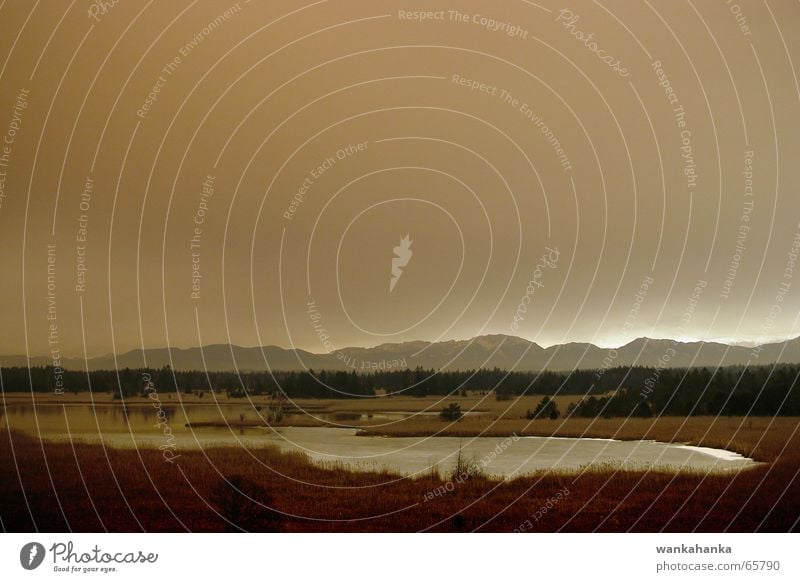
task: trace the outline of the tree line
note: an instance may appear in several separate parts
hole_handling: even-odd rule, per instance
[[[354,372],[335,371],[281,372],[216,372],[196,370],[173,370],[168,366],[158,369],[152,368],[86,371],[65,370],[47,367],[15,367],[2,369],[3,390],[9,391],[55,392],[57,374],[65,392],[109,392],[119,398],[141,395],[148,384],[148,379],[159,393],[174,392],[191,393],[212,391],[234,397],[279,394],[294,398],[353,398],[375,395],[372,380]]]
[[[650,375],[643,380],[636,373],[636,381],[624,382],[612,393],[601,396],[589,395],[570,407],[566,414],[585,417],[617,417],[621,416],[648,417],[654,415],[679,416],[707,415],[714,416],[800,416],[800,387],[798,381],[800,365],[782,365],[775,367],[771,366],[745,367],[739,366],[716,369],[703,368],[681,369],[649,369]]]
[[[355,371],[209,372],[197,370],[147,369],[104,370],[85,372],[49,367],[13,367],[0,370],[4,391],[55,392],[57,376],[66,392],[108,392],[119,398],[143,395],[149,377],[158,392],[204,393],[210,390],[233,397],[269,395],[293,398],[351,398],[370,397],[378,394],[422,396],[464,395],[477,392],[503,400],[526,394],[553,395],[575,395],[584,397],[565,412],[569,415],[591,417],[599,416],[702,415],[800,415],[800,391],[797,385],[800,365],[675,369],[640,367],[620,367],[601,370],[579,370],[568,372],[512,372],[496,368],[461,371],[441,371],[423,368],[361,373]]]

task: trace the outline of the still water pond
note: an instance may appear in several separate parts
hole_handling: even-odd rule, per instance
[[[166,435],[153,407],[141,406],[36,405],[25,404],[7,406],[0,418],[0,429],[10,428],[58,441],[70,440],[99,443],[114,447],[157,447],[172,442],[177,451],[220,446],[254,447],[275,446],[283,450],[304,452],[315,462],[339,464],[358,470],[387,470],[408,474],[424,472],[436,465],[443,474],[453,467],[459,450],[487,473],[500,476],[512,476],[543,469],[576,470],[588,466],[610,465],[618,468],[712,471],[730,471],[756,465],[753,461],[730,451],[648,441],[616,441],[611,439],[519,437],[400,437],[358,436],[356,428],[305,427],[299,426],[238,428],[222,426],[191,429],[185,426],[187,422],[239,421],[242,414],[253,421],[258,417],[255,411],[234,405],[195,405],[164,408],[170,432]],[[376,413],[375,417],[399,419],[407,413]]]

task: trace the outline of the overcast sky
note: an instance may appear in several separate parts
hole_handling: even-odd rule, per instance
[[[648,2],[451,2],[125,2],[101,9],[99,3],[9,0],[0,8],[0,265],[0,354],[96,355],[136,348],[221,343],[294,345],[314,352],[408,340],[463,339],[486,333],[518,335],[545,345],[574,341],[616,346],[640,336],[744,342],[800,335],[800,269],[792,258],[800,246],[799,145],[800,5],[786,2],[738,3],[660,0]]]

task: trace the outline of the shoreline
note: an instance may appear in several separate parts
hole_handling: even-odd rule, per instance
[[[488,471],[481,474],[482,478],[499,482],[522,477],[534,477],[544,475],[567,477],[586,472],[607,473],[621,471],[640,474],[653,473],[673,475],[693,475],[722,476],[734,474],[769,464],[725,449],[693,446],[685,443],[671,443],[649,439],[619,439],[584,437],[523,436],[509,435],[505,437],[495,436],[478,436],[473,439],[493,439],[504,438],[558,440],[573,441],[573,447],[580,441],[600,441],[608,443],[635,443],[679,448],[709,456],[713,459],[707,467],[686,464],[652,464],[649,460],[631,461],[628,457],[608,460],[593,460],[581,465],[565,466],[539,467],[507,474]],[[187,453],[199,452],[243,450],[251,453],[261,449],[270,449],[279,454],[303,454],[310,465],[323,469],[333,467],[351,474],[356,479],[365,474],[381,473],[394,475],[398,478],[415,478],[420,472],[403,470],[388,463],[381,465],[368,463],[352,465],[345,459],[334,458],[326,459],[315,458],[314,454],[306,450],[285,449],[279,443],[259,441],[259,435],[241,433],[233,439],[228,435],[220,436],[198,433],[182,434],[182,443],[175,443],[175,458]],[[163,449],[154,435],[147,435],[115,432],[108,436],[132,436],[130,443],[96,434],[88,434],[39,436],[23,431],[14,431],[43,443],[81,445],[126,451],[158,451]],[[310,427],[335,431],[346,431],[352,436],[358,436],[357,429],[330,427]],[[736,462],[737,466],[724,466],[729,462]],[[417,437],[385,437],[403,439]],[[293,427],[282,427],[304,429],[309,427]]]

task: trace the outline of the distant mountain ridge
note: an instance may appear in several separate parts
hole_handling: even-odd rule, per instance
[[[69,358],[62,360],[62,366],[67,369],[90,370],[171,366],[181,370],[227,371],[237,369],[245,371],[313,369],[371,371],[422,367],[426,368],[459,370],[496,367],[523,371],[589,369],[636,365],[652,367],[676,367],[787,363],[800,363],[800,337],[783,342],[764,344],[755,348],[711,342],[682,342],[660,339],[638,338],[619,348],[607,349],[588,343],[567,343],[544,348],[533,342],[515,336],[499,335],[484,335],[468,340],[452,340],[436,342],[418,341],[382,344],[371,348],[351,347],[324,354],[274,346],[250,347],[222,344],[183,349],[171,348],[135,349],[115,356],[109,355],[89,359]],[[0,359],[1,366],[28,366],[28,360],[23,356],[11,356]],[[30,366],[52,365],[50,358],[43,356],[30,358]]]

